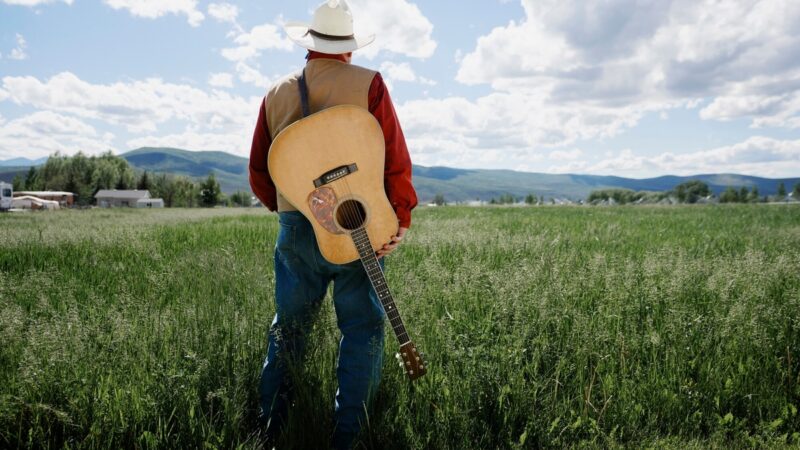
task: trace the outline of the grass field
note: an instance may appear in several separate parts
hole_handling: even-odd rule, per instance
[[[427,356],[430,373],[417,384],[409,385],[392,358],[396,345],[388,329],[383,382],[362,445],[368,448],[433,448],[644,447],[706,447],[800,446],[800,206],[739,205],[694,207],[638,207],[438,208],[418,210],[407,242],[387,261],[387,275],[412,336]],[[258,376],[264,354],[267,326],[274,313],[272,259],[277,220],[262,210],[94,210],[0,216],[0,447],[139,448],[253,448]],[[332,305],[326,301],[312,337],[284,444],[291,448],[326,448],[331,431],[337,333]]]

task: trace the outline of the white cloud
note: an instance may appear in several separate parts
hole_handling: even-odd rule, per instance
[[[618,175],[649,176],[661,175],[666,173],[678,175],[693,175],[705,173],[734,173],[773,177],[793,177],[800,173],[800,140],[782,140],[760,136],[753,136],[740,143],[689,153],[679,154],[668,152],[653,156],[636,155],[631,149],[626,149],[594,164],[587,161],[576,161],[560,166],[552,166],[549,172],[566,173],[584,173]]]
[[[244,61],[236,63],[236,70],[240,81],[260,88],[266,91],[272,83],[271,79],[260,72],[260,68],[257,64],[255,68]]]
[[[276,50],[291,51],[293,48],[293,44],[284,34],[281,28],[277,24],[268,23],[253,27],[249,32],[241,32],[234,38],[234,42],[239,46],[223,49],[221,52],[222,56],[231,61],[239,62],[246,61],[259,56],[265,50]]]
[[[14,60],[22,60],[27,59],[28,56],[25,51],[27,47],[27,43],[23,36],[17,33],[16,38],[17,47],[12,50],[8,57]]]
[[[210,75],[208,83],[213,87],[226,88],[233,88],[233,78],[232,74],[228,73],[215,73]]]
[[[380,65],[380,71],[384,74],[387,79],[394,81],[400,81],[411,82],[416,81],[417,77],[409,63],[405,62],[401,63],[395,63],[390,61],[386,61]]]
[[[579,149],[575,149],[568,151],[556,151],[550,152],[549,157],[552,160],[563,160],[572,161],[581,158],[585,154]]]
[[[436,85],[435,81],[419,76],[415,73],[408,62],[397,63],[390,61],[386,61],[381,64],[379,69],[383,77],[386,81],[390,88],[396,82],[415,82],[426,85]]]
[[[438,43],[432,38],[433,25],[422,13],[415,3],[404,0],[384,0],[380,1],[360,0],[351,0],[350,4],[353,11],[355,32],[376,35],[376,40],[368,46],[358,50],[358,54],[371,59],[383,52],[389,52],[422,59],[432,57]]]
[[[660,103],[631,105],[617,108],[586,105],[553,105],[531,94],[496,92],[473,101],[457,97],[408,101],[397,109],[407,136],[413,137],[414,145],[410,146],[413,158],[449,151],[449,143],[456,142],[459,146],[459,158],[468,161],[481,157],[488,151],[523,152],[533,161],[539,158],[549,148],[569,145],[581,140],[600,139],[612,137],[635,125],[642,116],[649,112],[658,110],[667,106]],[[501,158],[492,162],[492,167],[502,167],[522,170],[522,162],[516,163]],[[436,164],[453,165],[443,160]],[[668,107],[680,107],[682,104],[673,104]]]
[[[700,111],[700,117],[704,119],[725,121],[745,117],[752,119],[752,126],[756,128],[767,126],[793,128],[800,128],[800,69],[792,72],[774,75],[758,76],[741,82],[731,83],[727,92],[718,96],[709,104]]]
[[[76,117],[101,121],[113,125],[124,126],[135,135],[126,143],[132,147],[158,143],[193,149],[216,149],[240,155],[248,155],[254,125],[262,97],[243,98],[219,90],[205,91],[191,86],[167,83],[157,78],[109,84],[90,84],[67,71],[44,81],[31,77],[3,77],[0,89],[0,98],[43,110],[25,120],[19,119],[3,125],[0,146],[7,153],[23,151],[34,148],[39,156],[58,150],[67,153],[76,151],[97,152],[110,149],[113,135],[102,135]],[[185,133],[159,136],[159,128],[184,124]]]
[[[239,11],[237,6],[227,3],[212,3],[208,5],[208,15],[221,22],[225,22],[233,24],[236,24]]]
[[[58,151],[64,154],[73,154],[79,151],[90,154],[96,154],[109,150],[114,136],[109,133],[100,136],[95,128],[75,118],[47,111],[40,111],[4,123],[0,131],[0,158],[4,159],[23,156],[28,157],[39,157],[51,154]]]
[[[414,155],[441,155],[449,151],[449,142],[458,142],[468,159],[505,148],[525,149],[531,160],[582,140],[596,140],[613,137],[636,125],[646,113],[662,114],[674,108],[695,108],[703,101],[700,118],[710,120],[750,119],[753,127],[777,127],[800,128],[800,39],[795,27],[800,21],[800,2],[792,0],[746,0],[735,2],[680,0],[645,2],[634,0],[612,0],[600,3],[575,0],[521,0],[525,17],[496,28],[478,38],[473,49],[456,55],[460,62],[456,80],[467,85],[488,85],[492,92],[474,100],[453,97],[411,101],[399,108],[403,124],[415,142]],[[457,140],[457,134],[470,139]]]
[[[656,2],[617,0],[602,3],[552,0],[521,0],[527,17],[521,22],[512,22],[480,38],[475,49],[463,58],[457,79],[466,84],[489,84],[498,91],[534,91],[554,102],[575,102],[612,106],[643,102],[663,101],[670,102],[728,95],[735,91],[739,95],[767,97],[763,84],[782,85],[797,79],[795,73],[800,67],[800,36],[795,31],[800,15],[800,3],[792,0],[752,0],[720,3],[714,0],[675,0]],[[747,82],[758,77],[766,78],[755,84]]]
[[[190,25],[194,27],[199,26],[204,19],[204,14],[197,9],[197,0],[104,0],[105,3],[115,9],[127,9],[131,14],[135,16],[153,19],[161,17],[167,14],[185,14]]]
[[[60,1],[69,5],[73,4],[73,0],[3,0],[3,3],[11,5],[16,5],[32,7],[44,4],[54,3]]]
[[[42,82],[34,77],[3,77],[2,88],[7,94],[7,99],[18,104],[55,112],[74,115],[83,118],[100,120],[109,124],[124,126],[132,133],[157,134],[159,126],[172,121],[183,122],[197,132],[231,135],[252,136],[252,129],[261,97],[243,98],[218,90],[207,92],[191,86],[168,83],[156,78],[109,84],[91,84],[80,79],[72,73],[64,72]],[[224,150],[239,154],[246,154],[247,148],[242,147],[242,142],[231,142]]]

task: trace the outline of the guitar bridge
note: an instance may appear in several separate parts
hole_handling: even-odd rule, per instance
[[[357,166],[354,162],[353,164],[340,166],[325,173],[318,178],[314,180],[315,189],[325,185],[342,178],[359,170]]]

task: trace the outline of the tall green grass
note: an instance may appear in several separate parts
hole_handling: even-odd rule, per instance
[[[387,263],[387,275],[412,336],[428,357],[429,375],[411,385],[394,364],[395,343],[388,328],[383,382],[360,445],[369,448],[526,448],[574,446],[737,447],[800,443],[800,207],[741,205],[709,207],[527,208],[435,208],[416,211],[410,237]],[[139,448],[252,448],[256,446],[257,380],[265,350],[266,330],[274,311],[272,259],[277,220],[262,210],[91,211],[0,216],[0,447]],[[298,374],[298,394],[282,444],[291,448],[325,448],[333,428],[332,413],[338,333],[331,303],[326,301],[309,342],[308,359]]]

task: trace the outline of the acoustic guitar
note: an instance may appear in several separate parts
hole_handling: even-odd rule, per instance
[[[398,220],[385,193],[383,180],[385,154],[384,137],[378,121],[366,110],[356,106],[342,105],[329,108],[298,120],[281,131],[273,140],[268,157],[269,172],[278,190],[284,198],[306,217],[312,225],[322,255],[333,264],[346,264],[359,258],[380,301],[400,344],[400,352],[395,355],[409,378],[414,380],[424,375],[427,370],[421,355],[409,337],[375,253],[398,232]]]

